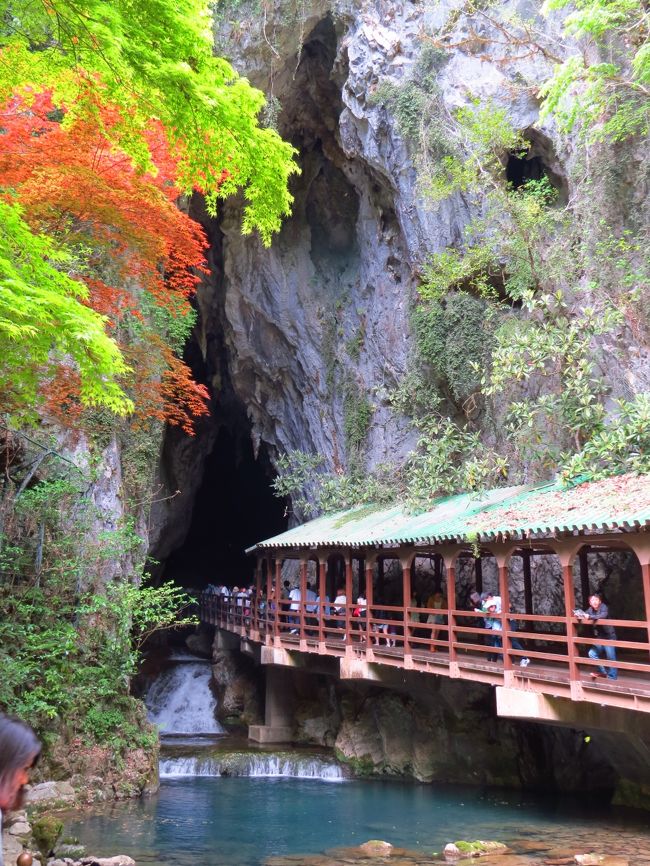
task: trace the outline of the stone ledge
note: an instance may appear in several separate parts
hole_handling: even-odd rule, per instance
[[[293,728],[290,726],[276,725],[278,726],[268,725],[250,725],[248,732],[248,738],[254,742],[266,744],[289,743],[293,741]]]

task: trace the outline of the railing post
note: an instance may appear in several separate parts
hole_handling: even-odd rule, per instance
[[[349,550],[345,560],[345,596],[346,600],[345,613],[345,639],[349,646],[352,640],[351,623],[351,615],[352,593],[353,584],[352,577],[352,558],[351,553]]]
[[[252,601],[250,608],[251,613],[250,615],[251,627],[257,634],[259,639],[260,622],[259,621],[259,609],[262,592],[262,561],[259,555],[256,559],[256,574],[255,597]]]
[[[501,616],[503,657],[504,671],[504,679],[511,679],[511,677],[506,677],[506,672],[511,672],[513,667],[510,651],[510,642],[508,614],[510,609],[508,578],[508,563],[502,554],[497,556],[499,582],[499,589],[501,600]]]
[[[567,641],[567,646],[569,669],[569,681],[572,699],[579,699],[582,694],[582,688],[577,661],[579,654],[576,644],[575,636],[575,621],[573,615],[573,611],[575,604],[573,585],[573,571],[571,562],[562,562]]]
[[[299,637],[300,641],[306,640],[305,627],[306,586],[307,582],[308,558],[302,558],[300,562],[300,578],[299,576],[300,588],[299,617]]]
[[[274,637],[279,637],[281,630],[281,621],[282,611],[281,607],[282,587],[282,559],[279,557],[275,562],[275,589],[274,593],[275,609],[275,618],[273,628],[273,633]]]
[[[405,667],[407,666],[406,661],[407,656],[411,658],[411,650],[409,637],[410,619],[409,609],[411,598],[411,563],[407,560],[402,560],[403,592],[403,627],[404,633],[403,650],[405,662]]]
[[[450,676],[458,676],[458,669],[456,641],[456,620],[453,612],[456,610],[456,591],[455,556],[449,555],[444,557],[446,573],[446,593],[448,605],[448,629],[447,633],[449,648],[450,672]]]
[[[650,561],[641,561],[641,570],[644,599],[646,623],[649,646],[650,644]]]
[[[266,561],[267,565],[266,574],[267,581],[265,614],[264,618],[265,622],[265,635],[268,634],[271,629],[271,608],[273,593],[273,576],[272,561],[270,557],[267,557]]]
[[[372,636],[373,634],[371,621],[373,617],[372,610],[372,606],[374,602],[373,585],[373,577],[374,563],[372,558],[364,558],[365,572],[365,596],[367,605],[366,610],[366,621],[365,625],[366,633],[366,656],[369,661],[374,660]]]
[[[319,600],[318,609],[318,629],[319,643],[324,650],[325,638],[325,617],[324,613],[326,601],[325,600],[327,593],[326,585],[327,579],[327,559],[319,559],[318,578],[319,578],[318,589]]]

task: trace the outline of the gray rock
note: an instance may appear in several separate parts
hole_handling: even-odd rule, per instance
[[[48,802],[73,801],[75,798],[75,791],[70,782],[66,781],[59,782],[49,781],[33,786],[28,790],[26,800],[27,804],[42,804]]]
[[[83,866],[135,866],[135,861],[126,855],[117,855],[109,858],[85,857],[80,861]]]
[[[31,832],[31,825],[26,821],[18,821],[10,825],[7,831],[10,835],[19,836],[28,836]]]

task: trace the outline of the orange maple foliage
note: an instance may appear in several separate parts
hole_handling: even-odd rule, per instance
[[[147,348],[148,364],[139,366],[131,383],[137,416],[163,419],[192,433],[192,419],[207,412],[207,389],[192,381],[189,369],[171,350],[143,312],[143,299],[148,295],[171,319],[184,315],[203,273],[207,273],[205,261],[206,238],[202,228],[175,205],[181,193],[175,183],[178,157],[170,152],[162,126],[154,121],[146,136],[157,172],[138,171],[128,156],[109,142],[119,138],[120,112],[113,106],[97,103],[93,110],[62,124],[66,109],[53,105],[51,92],[15,96],[0,108],[0,195],[17,196],[32,227],[58,238],[63,247],[79,252],[80,266],[76,277],[88,285],[90,306],[107,317],[117,339],[133,343],[132,333],[125,337],[118,325],[128,316],[142,323],[138,340]],[[61,391],[58,377],[50,381],[55,391]]]

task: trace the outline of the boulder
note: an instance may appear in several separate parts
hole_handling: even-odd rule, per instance
[[[49,781],[30,787],[27,793],[26,800],[27,804],[32,805],[36,804],[41,805],[59,803],[61,802],[68,803],[75,801],[75,791],[70,782],[66,781],[57,782]]]
[[[574,860],[580,866],[629,866],[629,860],[625,857],[619,856],[615,856],[593,853],[575,855]]]
[[[14,822],[7,830],[9,834],[14,836],[25,837],[30,835],[31,831],[31,826],[26,820]]]
[[[359,846],[359,849],[363,854],[374,857],[379,856],[385,857],[390,856],[393,850],[393,845],[387,842],[380,840],[369,840]]]
[[[135,861],[127,855],[118,855],[108,858],[86,857],[82,858],[81,862],[82,866],[135,866]]]

